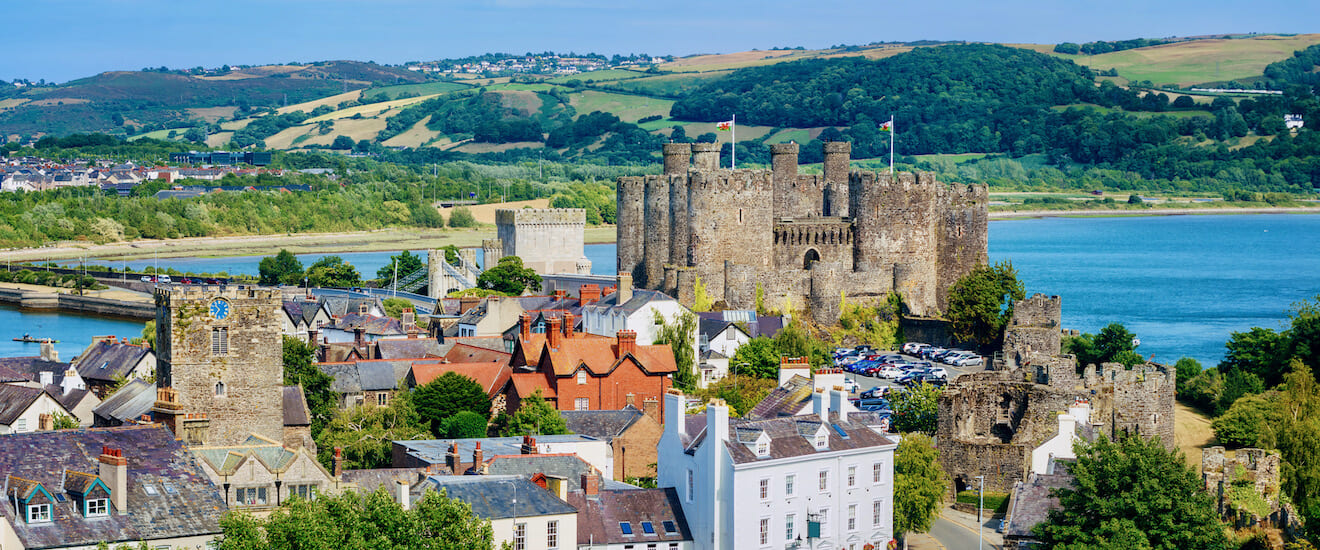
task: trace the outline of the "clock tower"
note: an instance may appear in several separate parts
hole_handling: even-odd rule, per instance
[[[204,442],[212,446],[238,445],[254,433],[280,442],[284,436],[282,386],[282,343],[279,316],[282,298],[279,289],[205,286],[162,286],[155,291],[156,322],[157,386],[172,389],[173,406],[183,413],[194,415],[205,414],[210,426]]]

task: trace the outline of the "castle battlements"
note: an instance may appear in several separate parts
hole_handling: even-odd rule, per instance
[[[851,144],[833,141],[824,145],[823,175],[799,174],[797,143],[771,144],[771,169],[720,169],[718,144],[665,144],[663,175],[619,178],[618,187],[618,249],[620,273],[631,273],[639,286],[662,290],[682,299],[692,293],[683,282],[700,280],[714,299],[736,308],[750,307],[759,287],[768,301],[812,305],[814,317],[825,322],[835,321],[840,298],[882,299],[888,292],[901,292],[913,314],[934,316],[944,309],[949,285],[986,259],[987,192],[984,185],[946,186],[931,173],[880,173],[849,170]],[[817,263],[830,269],[812,269]]]

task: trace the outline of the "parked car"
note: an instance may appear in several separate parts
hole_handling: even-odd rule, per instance
[[[917,342],[907,342],[900,348],[902,352],[908,354],[912,354],[918,351],[918,348],[921,344]]]
[[[925,371],[925,375],[929,378],[930,377],[937,377],[945,380],[948,376],[948,372],[942,367],[934,367]]]
[[[151,276],[145,275],[144,275],[139,279],[143,282],[154,282],[154,280]]]
[[[854,380],[849,379],[845,379],[842,385],[845,391],[851,393],[855,393],[859,391],[860,387],[858,383]]]
[[[859,409],[871,411],[878,410],[892,410],[890,402],[888,400],[881,398],[874,398],[870,399],[861,399],[855,404]]]
[[[167,275],[160,275],[159,278],[159,282],[164,283],[172,283],[171,276]]]
[[[858,395],[862,399],[871,399],[880,398],[887,394],[890,388],[889,386],[876,386],[868,390],[862,392]]]
[[[983,358],[979,355],[973,355],[964,358],[960,360],[957,364],[957,366],[964,367],[979,366],[983,364]]]
[[[934,360],[940,354],[949,351],[945,348],[938,347],[936,346],[932,346],[921,351],[920,357],[924,359],[930,360]]]
[[[895,365],[887,365],[880,368],[877,373],[878,377],[886,379],[895,379],[904,375],[905,371],[901,368]]]

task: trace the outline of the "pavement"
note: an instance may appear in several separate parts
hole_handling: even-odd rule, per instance
[[[941,515],[934,523],[929,533],[916,533],[909,535],[908,550],[1000,550],[1003,545],[1003,536],[994,529],[998,524],[998,519],[985,518],[984,529],[984,545],[978,545],[978,527],[976,515],[965,513],[946,507],[941,511]]]

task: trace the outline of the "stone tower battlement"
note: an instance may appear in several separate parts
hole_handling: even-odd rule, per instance
[[[505,256],[517,256],[521,258],[525,266],[541,274],[572,273],[581,274],[590,273],[591,261],[585,258],[584,248],[585,210],[573,208],[525,208],[521,209],[500,209],[496,211],[497,242],[483,241],[484,252],[487,256],[486,267],[493,267],[498,259]],[[500,249],[497,254],[492,254],[497,245]]]
[[[849,170],[850,143],[825,143],[822,175],[799,174],[797,143],[771,144],[771,169],[719,169],[719,144],[664,144],[664,174],[618,179],[618,272],[632,274],[639,287],[662,290],[681,299],[694,294],[689,286],[699,279],[713,299],[734,308],[752,308],[758,286],[769,303],[811,304],[815,319],[825,322],[837,321],[840,298],[863,302],[881,299],[891,291],[900,292],[912,314],[937,316],[946,307],[948,287],[987,258],[988,193],[984,185],[945,185],[930,173],[881,174]]]

